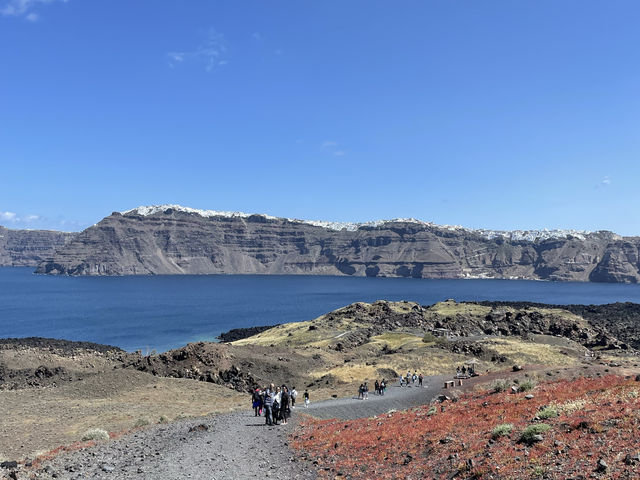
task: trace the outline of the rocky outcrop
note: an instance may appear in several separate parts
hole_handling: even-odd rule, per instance
[[[340,227],[335,225],[278,218],[261,215],[230,214],[169,207],[152,209],[145,207],[122,213],[114,213],[81,233],[38,266],[37,272],[47,274],[86,275],[207,274],[297,274],[440,278],[513,278],[561,281],[636,282],[640,279],[640,237],[623,238],[610,232],[545,234],[533,236],[525,232],[497,232],[477,231],[456,227],[443,227],[413,220],[398,220]]]
[[[53,255],[57,248],[62,247],[74,237],[77,233],[40,230],[13,230],[0,226],[0,266],[36,266],[44,259]]]

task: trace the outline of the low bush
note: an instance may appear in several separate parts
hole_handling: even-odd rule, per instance
[[[535,436],[543,433],[551,429],[550,425],[542,423],[531,425],[524,429],[520,437],[520,442],[527,443],[531,444],[535,442]]]
[[[500,437],[509,436],[511,433],[513,429],[513,424],[512,424],[506,423],[508,424],[501,424],[496,426],[492,431],[492,438],[496,439]]]
[[[164,424],[169,422],[169,418],[163,415],[159,418],[159,423]]]
[[[547,419],[554,418],[558,417],[558,411],[556,407],[554,406],[549,406],[542,408],[537,415],[539,419]]]
[[[510,381],[506,379],[498,379],[493,382],[491,386],[491,390],[495,393],[498,393],[503,392],[509,389],[511,385]]]
[[[109,440],[109,435],[107,431],[98,428],[94,428],[89,430],[84,433],[82,437],[82,441],[89,441],[94,440],[98,441],[103,440]]]
[[[151,423],[150,422],[148,419],[144,418],[139,418],[133,426],[137,428],[147,426]]]
[[[524,392],[532,390],[535,386],[535,382],[531,380],[525,380],[519,384],[518,389],[519,392]]]
[[[423,336],[422,341],[425,343],[429,343],[436,342],[437,338],[437,337],[430,333],[427,333]]]

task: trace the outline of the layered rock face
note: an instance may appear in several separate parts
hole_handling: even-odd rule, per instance
[[[77,234],[73,233],[39,230],[13,230],[0,226],[0,266],[37,266],[42,260],[52,256],[56,249],[63,246]]]
[[[623,238],[608,231],[573,235],[569,233],[530,240],[512,235],[497,235],[455,227],[442,227],[413,220],[398,220],[356,225],[343,228],[261,215],[229,214],[208,211],[206,215],[192,209],[143,207],[124,213],[114,213],[81,233],[38,266],[37,273],[77,275],[212,274],[300,274],[440,278],[517,278],[562,281],[637,282],[640,278],[640,237]]]

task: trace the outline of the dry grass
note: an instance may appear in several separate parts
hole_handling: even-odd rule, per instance
[[[577,362],[577,358],[561,353],[563,349],[555,346],[525,341],[515,338],[502,338],[487,340],[482,343],[492,350],[501,355],[505,355],[512,362],[520,364],[535,364],[574,366]]]
[[[371,337],[370,341],[374,343],[383,345],[386,344],[389,348],[394,349],[404,348],[403,349],[420,347],[422,342],[422,337],[407,333],[401,332],[388,332],[377,336]]]
[[[113,374],[71,383],[57,388],[28,389],[12,391],[0,391],[0,405],[12,414],[0,416],[0,456],[14,459],[32,456],[38,451],[48,450],[80,440],[83,433],[97,425],[108,431],[114,432],[131,429],[139,418],[158,419],[163,416],[171,420],[181,416],[200,416],[216,411],[223,412],[247,406],[246,396],[217,385],[180,379],[161,378],[138,372],[118,371]],[[14,438],[19,438],[21,442],[14,442]]]
[[[474,316],[483,318],[491,312],[491,307],[473,304],[463,303],[458,303],[454,301],[443,301],[435,304],[428,309],[429,311],[442,316],[448,316],[452,317],[457,315]]]

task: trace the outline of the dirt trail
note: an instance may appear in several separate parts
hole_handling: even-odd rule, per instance
[[[91,448],[63,455],[41,465],[38,471],[38,478],[47,479],[128,479],[165,480],[189,478],[218,480],[245,479],[265,477],[276,478],[316,479],[316,471],[311,463],[298,460],[288,445],[288,437],[302,413],[321,418],[361,418],[385,413],[392,409],[403,409],[427,403],[441,391],[443,377],[428,377],[423,388],[415,386],[401,388],[395,384],[389,387],[385,396],[369,395],[369,399],[344,398],[313,403],[307,408],[300,404],[294,409],[292,420],[287,426],[265,427],[263,417],[256,417],[249,411],[179,421],[166,425],[158,425]]]

